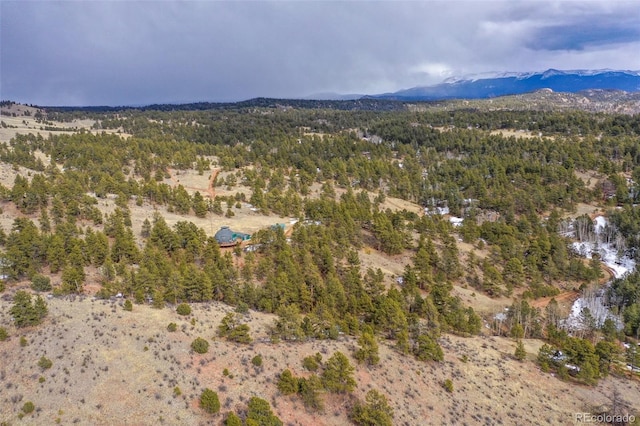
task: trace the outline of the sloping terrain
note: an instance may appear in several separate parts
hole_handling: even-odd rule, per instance
[[[220,424],[227,412],[243,413],[251,396],[264,398],[286,425],[341,425],[349,423],[348,412],[355,398],[362,400],[369,389],[376,389],[387,397],[395,412],[394,424],[409,425],[436,424],[573,424],[574,412],[597,412],[610,406],[613,393],[618,391],[629,413],[640,413],[640,382],[635,378],[612,376],[601,379],[596,387],[586,387],[571,378],[564,382],[540,370],[535,360],[542,340],[525,339],[524,344],[528,355],[525,363],[514,360],[515,341],[508,338],[491,336],[491,325],[484,321],[479,336],[469,337],[445,334],[437,338],[445,353],[443,362],[424,362],[398,352],[393,341],[379,337],[381,363],[376,367],[356,366],[357,388],[352,396],[324,394],[325,408],[321,413],[307,410],[298,396],[281,396],[275,385],[282,370],[290,369],[295,376],[308,376],[301,359],[319,352],[325,361],[338,350],[348,355],[352,365],[357,365],[353,355],[358,346],[355,336],[340,335],[337,340],[317,340],[271,343],[270,328],[277,316],[251,311],[242,318],[249,325],[253,343],[243,346],[215,337],[220,320],[235,308],[218,302],[192,303],[193,315],[180,317],[172,306],[157,310],[148,305],[134,305],[132,313],[125,310],[120,296],[105,300],[92,298],[101,288],[102,275],[97,266],[85,266],[84,295],[47,298],[50,313],[38,327],[16,329],[9,313],[13,293],[30,285],[23,277],[8,284],[0,302],[0,326],[8,330],[10,338],[0,343],[0,424]],[[191,221],[211,237],[223,224],[239,231],[251,233],[278,223],[287,225],[286,237],[291,236],[291,217],[263,214],[246,202],[230,206],[232,217],[208,213],[203,219],[139,197],[126,201],[137,246],[144,246],[142,222],[160,213],[170,228],[180,221]],[[202,170],[162,167],[158,181],[176,189],[180,184],[190,194],[233,196],[240,191],[248,200],[253,190],[248,186],[219,184],[229,175],[249,171],[252,165],[224,171],[216,156],[210,155],[213,165]],[[360,270],[381,268],[385,289],[401,289],[398,279],[412,262],[415,253],[405,247],[393,255],[382,252],[370,225],[362,226],[363,246],[357,251]],[[526,288],[516,288],[514,294],[488,294],[479,286],[458,279],[450,293],[491,323],[494,314],[515,302]],[[443,226],[450,235],[462,268],[467,268],[474,256],[477,264],[495,262],[495,247],[474,237],[463,242],[462,233]],[[37,131],[46,136],[31,117],[39,111],[16,106],[17,114],[32,114],[9,118],[8,133],[0,133],[0,142],[13,135]],[[9,234],[16,217],[26,217],[39,225],[39,213],[21,213],[12,200],[1,201],[0,226]],[[423,217],[424,208],[415,203],[386,195],[379,209]],[[198,406],[199,395],[206,386],[219,394],[222,405],[221,415],[208,416]],[[35,171],[3,162],[0,166],[0,182],[9,189],[18,175],[32,181]],[[556,297],[561,311],[566,312],[578,295],[576,282],[558,281],[553,284],[564,291]],[[96,199],[96,207],[104,215],[115,212],[118,196],[109,192]],[[493,131],[523,143],[536,138],[539,133],[509,128]],[[607,176],[592,171],[572,172],[590,189],[598,187]],[[189,345],[198,336],[210,341],[210,351],[202,356],[192,352]],[[570,215],[592,215],[602,205],[579,203]],[[323,200],[323,182],[316,180],[309,185],[309,200]],[[50,275],[48,264],[40,272],[51,277],[54,287],[60,287],[62,272]],[[76,223],[83,229],[104,229],[104,225],[81,219]],[[24,402],[33,401],[36,411],[19,419]],[[530,300],[533,307],[543,310],[551,297]],[[42,356],[53,362],[51,369],[43,369],[37,365]],[[241,267],[249,256],[232,257],[235,267]],[[374,188],[361,192],[373,202],[377,195]],[[412,228],[406,235],[416,243],[421,235]],[[35,154],[47,166],[51,159],[40,150]],[[259,368],[251,364],[255,356],[260,354],[264,362]],[[335,187],[336,199],[347,194],[347,188]],[[444,389],[445,380],[452,380],[453,393]],[[175,333],[166,329],[171,322],[178,324]],[[403,163],[397,158],[391,161],[400,171]],[[84,130],[89,130],[95,122],[83,121]],[[65,123],[50,123],[46,125],[65,129]],[[485,271],[471,267],[483,280]],[[499,216],[492,209],[483,216]],[[136,273],[141,267],[135,263],[130,269]],[[436,240],[437,250],[442,250],[442,240]],[[411,167],[409,155],[403,159]]]
[[[50,314],[39,327],[17,330],[10,328],[11,339],[0,343],[1,368],[0,420],[13,424],[152,424],[219,424],[228,410],[242,411],[251,395],[267,399],[286,425],[346,425],[349,397],[326,395],[324,413],[313,413],[305,409],[299,398],[279,395],[276,387],[277,375],[288,367],[296,375],[306,375],[301,363],[304,357],[320,352],[325,360],[338,350],[350,356],[351,364],[357,365],[351,354],[356,345],[354,339],[345,336],[336,341],[313,341],[302,343],[270,343],[266,333],[275,316],[251,312],[246,317],[254,342],[248,345],[230,343],[215,337],[217,326],[230,308],[220,303],[193,304],[192,316],[181,317],[171,308],[159,310],[136,304],[131,312],[123,310],[121,299],[105,301],[84,297],[48,299]],[[384,343],[380,347],[381,363],[374,367],[357,366],[355,395],[362,398],[369,389],[376,389],[387,395],[395,412],[394,424],[572,424],[575,412],[591,412],[596,407],[609,404],[614,386],[635,411],[640,410],[640,382],[612,377],[605,378],[594,388],[563,382],[539,370],[532,360],[541,342],[526,340],[528,359],[522,363],[513,359],[514,343],[511,339],[485,336],[466,338],[448,335],[440,339],[446,356],[441,363],[426,363],[401,355]],[[207,415],[198,407],[198,397],[206,386],[218,392],[222,406],[220,416]],[[211,341],[209,352],[203,355],[194,354],[188,346],[198,336]],[[27,400],[36,405],[35,412],[18,421],[19,410]],[[0,304],[0,324],[10,324],[8,309],[11,304],[3,300]],[[36,365],[42,355],[52,360],[53,366],[45,371]],[[452,379],[454,391],[448,394],[441,385],[445,379]],[[250,359],[259,354],[263,357],[263,367],[254,367]],[[170,321],[178,324],[177,332],[166,331]],[[20,346],[20,336],[27,338],[27,346]],[[174,395],[175,386],[180,387],[181,395]]]

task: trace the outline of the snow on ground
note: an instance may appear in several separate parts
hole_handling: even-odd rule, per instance
[[[455,217],[456,216],[451,216],[449,219],[450,223],[455,227],[457,227],[461,226],[464,220],[463,218]]]
[[[595,232],[598,233],[602,232],[607,224],[607,219],[603,216],[598,216],[594,219],[595,223]]]
[[[636,265],[634,260],[626,256],[620,256],[617,250],[612,247],[608,244],[596,244],[589,242],[572,242],[572,248],[579,254],[589,259],[591,259],[594,252],[598,253],[602,262],[613,271],[615,277],[620,278],[634,270]]]
[[[585,327],[581,313],[584,308],[588,308],[595,321],[597,326],[601,326],[607,318],[613,319],[618,328],[622,328],[623,324],[619,317],[610,312],[606,305],[605,294],[608,283],[604,288],[600,289],[596,294],[589,298],[582,297],[578,298],[573,304],[570,315],[566,320],[565,325],[570,329],[581,329]],[[598,253],[602,262],[613,271],[615,278],[620,278],[631,272],[635,269],[636,265],[634,260],[625,255],[621,255],[612,245],[604,242],[575,242],[571,245],[576,252],[585,257],[591,259],[594,253]],[[595,233],[598,235],[603,232],[608,223],[607,219],[603,216],[598,216],[594,219],[595,223]]]

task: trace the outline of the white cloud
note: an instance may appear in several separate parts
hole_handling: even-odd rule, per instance
[[[409,68],[409,72],[412,73],[425,74],[429,78],[433,78],[444,79],[453,75],[453,70],[448,64],[435,62],[426,62]]]

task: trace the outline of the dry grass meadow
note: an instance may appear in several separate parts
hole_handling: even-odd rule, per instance
[[[279,395],[276,386],[277,375],[287,367],[296,375],[305,375],[301,360],[319,351],[325,360],[337,350],[351,356],[356,346],[354,339],[345,336],[337,341],[316,341],[301,343],[270,343],[267,330],[275,317],[251,311],[244,319],[249,324],[254,342],[247,345],[229,343],[214,336],[220,320],[232,308],[220,303],[194,304],[192,315],[183,318],[170,308],[159,310],[136,304],[132,312],[124,311],[121,299],[105,301],[83,296],[49,299],[50,313],[44,324],[30,329],[10,330],[10,340],[0,343],[1,368],[0,419],[11,424],[81,424],[85,425],[220,424],[225,413],[231,410],[241,411],[250,397],[259,396],[270,402],[277,415],[288,425],[347,425],[346,407],[348,397],[325,395],[325,411],[321,413],[308,412],[297,397]],[[638,381],[612,377],[605,378],[594,388],[567,383],[539,370],[533,361],[541,342],[533,340],[525,341],[529,359],[522,363],[513,359],[514,343],[510,339],[487,336],[469,338],[447,335],[439,340],[446,354],[442,363],[426,363],[401,355],[384,343],[380,347],[381,364],[375,367],[357,366],[355,395],[362,398],[369,389],[376,389],[388,396],[395,411],[394,423],[400,425],[451,424],[573,424],[572,413],[587,411],[608,403],[613,388],[617,387],[624,399],[638,410],[640,387]],[[221,414],[214,416],[206,414],[198,408],[198,397],[206,386],[218,392],[222,405]],[[191,353],[190,344],[197,337],[206,338],[211,344],[209,352],[202,355]],[[11,323],[8,312],[10,302],[0,301],[0,323],[6,326]],[[18,420],[20,409],[26,400],[34,403],[37,411]],[[44,371],[36,365],[42,355],[53,361],[53,367]],[[454,385],[453,393],[445,393],[441,383],[450,378]],[[259,354],[264,358],[262,368],[253,366],[250,359]],[[166,331],[170,321],[179,325],[176,332]],[[27,347],[19,345],[20,335],[28,341]],[[175,396],[175,386],[180,387],[181,395]],[[230,376],[222,374],[226,367]]]

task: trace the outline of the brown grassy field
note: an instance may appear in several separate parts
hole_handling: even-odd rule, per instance
[[[33,328],[16,330],[10,325],[8,301],[0,301],[0,324],[10,329],[10,340],[0,343],[0,384],[0,420],[14,424],[53,424],[59,419],[62,424],[220,424],[225,413],[231,410],[241,411],[251,396],[259,396],[267,400],[286,425],[341,425],[347,423],[347,397],[325,395],[325,411],[321,413],[308,412],[298,398],[279,395],[276,386],[277,375],[287,367],[296,375],[304,375],[301,358],[320,352],[325,360],[337,350],[351,356],[356,344],[353,338],[343,337],[338,341],[314,341],[302,343],[270,343],[267,332],[274,316],[251,312],[246,317],[254,342],[248,345],[233,344],[215,337],[217,325],[230,308],[220,303],[194,304],[192,316],[180,317],[171,307],[159,310],[137,304],[131,313],[122,309],[122,300],[104,301],[86,297],[48,300],[50,312],[44,324]],[[525,341],[529,359],[522,363],[513,359],[514,344],[510,339],[486,336],[467,338],[448,335],[439,340],[446,354],[442,363],[425,363],[400,354],[383,342],[380,348],[381,364],[375,367],[357,366],[355,396],[362,398],[369,389],[377,389],[389,398],[395,412],[394,424],[411,425],[434,424],[572,424],[572,413],[586,411],[607,403],[614,386],[636,410],[640,410],[640,382],[609,376],[593,388],[567,383],[539,370],[533,361],[541,342],[533,340]],[[220,416],[207,415],[198,408],[198,397],[206,386],[218,392],[222,406]],[[200,335],[211,342],[208,354],[200,355],[190,352],[190,343]],[[37,408],[35,412],[18,421],[20,410],[25,401],[32,401]],[[36,365],[41,355],[53,360],[53,368],[44,371]],[[454,393],[446,393],[441,385],[446,378],[454,383]],[[257,369],[250,360],[259,353],[263,359],[263,366]],[[178,323],[178,331],[171,333],[166,328],[170,322]],[[19,336],[26,336],[29,345],[21,348]],[[181,396],[173,395],[176,385],[181,389]],[[230,376],[222,374],[226,367]]]
[[[10,106],[1,108],[2,114],[0,118],[8,127],[0,126],[0,142],[7,142],[12,138],[19,134],[28,134],[41,135],[45,138],[51,135],[72,134],[81,129],[95,133],[102,132],[113,133],[117,133],[123,137],[131,136],[121,131],[115,131],[111,129],[104,129],[96,130],[91,127],[96,123],[91,119],[77,120],[67,123],[47,121],[48,124],[37,121],[34,116],[40,109],[24,105],[15,104]],[[46,126],[50,130],[45,130]],[[14,118],[13,114],[17,115]]]

